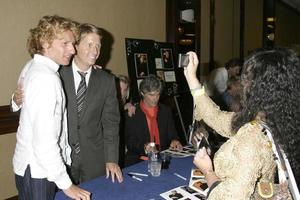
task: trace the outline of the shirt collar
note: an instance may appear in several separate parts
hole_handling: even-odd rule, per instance
[[[86,71],[83,71],[79,68],[75,62],[74,58],[72,61],[72,65],[73,73],[77,72],[76,73],[78,72],[76,71],[86,72],[87,74],[87,75],[91,73],[91,71],[92,67],[88,67],[90,68]]]
[[[47,67],[55,71],[56,72],[58,71],[59,67],[59,65],[51,59],[48,57],[38,54],[34,54],[34,58],[33,59],[39,62],[41,62],[45,64],[46,64]]]

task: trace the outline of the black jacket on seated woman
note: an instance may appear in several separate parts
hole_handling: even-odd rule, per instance
[[[145,150],[147,151],[150,142],[155,142],[159,146],[159,150],[164,150],[169,148],[174,149],[182,149],[182,146],[178,139],[177,131],[176,130],[172,113],[171,109],[169,106],[159,103],[160,94],[162,90],[162,84],[160,80],[156,76],[150,75],[141,82],[140,87],[140,92],[142,99],[136,107],[136,111],[134,115],[130,117],[126,115],[125,124],[125,143],[127,150],[125,157],[125,167],[136,163],[142,161],[141,156],[146,156]]]

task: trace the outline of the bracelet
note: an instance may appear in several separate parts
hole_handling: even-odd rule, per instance
[[[199,89],[202,89],[202,85],[200,83],[199,85],[192,89],[190,89],[191,92],[195,91]]]
[[[195,97],[200,96],[205,94],[205,90],[204,87],[201,86],[194,89],[191,89],[191,93],[193,97]]]

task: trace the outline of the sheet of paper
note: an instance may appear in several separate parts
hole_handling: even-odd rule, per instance
[[[165,71],[165,81],[168,82],[176,82],[175,73],[174,71]]]
[[[155,58],[155,61],[156,69],[162,69],[163,68],[162,63],[162,59],[160,58]]]

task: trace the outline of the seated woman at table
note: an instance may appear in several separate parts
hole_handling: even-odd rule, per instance
[[[160,150],[164,150],[168,148],[180,150],[182,146],[178,139],[177,132],[175,126],[171,109],[166,105],[159,103],[160,95],[162,91],[163,87],[162,82],[159,78],[153,75],[148,75],[140,84],[139,91],[142,98],[141,102],[136,106],[136,110],[134,115],[130,117],[126,115],[125,124],[125,144],[127,148],[125,159],[125,166],[131,165],[141,161],[140,157],[146,155],[146,153],[150,147],[149,143],[152,142],[156,143]]]
[[[195,116],[197,120],[203,119],[205,123],[224,136],[230,137],[220,148],[215,154],[213,164],[204,147],[195,154],[194,163],[203,173],[210,188],[208,199],[237,200],[253,199],[262,183],[274,183],[274,178],[276,167],[275,159],[273,155],[271,134],[274,140],[285,152],[293,170],[289,178],[293,178],[292,173],[299,178],[300,160],[299,162],[300,152],[300,100],[300,84],[299,80],[300,74],[300,67],[299,60],[294,52],[287,49],[280,48],[271,50],[256,50],[246,61],[242,73],[243,94],[242,107],[239,113],[227,112],[221,111],[217,105],[208,97],[196,76],[196,71],[198,64],[198,58],[194,52],[189,52],[189,65],[183,70],[195,102]]]

